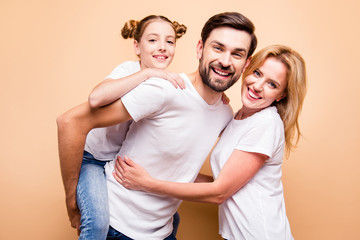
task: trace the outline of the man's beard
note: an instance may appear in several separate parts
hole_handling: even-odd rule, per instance
[[[237,75],[232,74],[231,77],[227,83],[223,85],[223,81],[215,79],[214,78],[212,82],[210,76],[210,71],[212,71],[212,66],[216,65],[217,64],[212,64],[210,63],[208,69],[203,63],[202,57],[200,60],[199,69],[199,73],[201,77],[203,83],[211,89],[217,92],[223,92],[229,88],[234,84],[236,83],[239,78],[240,78],[241,74],[237,76]],[[230,65],[229,67],[224,67],[219,64],[216,67],[220,69],[225,71],[230,69]],[[216,84],[216,83],[220,83],[221,84]]]

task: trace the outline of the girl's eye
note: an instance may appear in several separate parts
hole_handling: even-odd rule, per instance
[[[261,75],[259,71],[257,70],[255,70],[254,73],[255,76],[260,77]]]
[[[169,41],[166,42],[169,44],[174,44],[174,42],[169,40]]]
[[[157,40],[153,39],[149,39],[149,42],[155,42]]]

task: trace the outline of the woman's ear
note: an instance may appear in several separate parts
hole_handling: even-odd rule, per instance
[[[138,55],[139,56],[141,52],[140,49],[139,44],[137,40],[134,40],[134,48],[136,55]]]
[[[278,102],[281,100],[286,97],[286,93],[283,93],[283,94],[275,100]]]

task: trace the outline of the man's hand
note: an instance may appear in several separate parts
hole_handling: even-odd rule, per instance
[[[81,218],[80,211],[76,204],[76,200],[74,205],[74,201],[69,201],[71,200],[67,199],[66,202],[68,216],[72,227],[77,229],[77,233],[79,236],[80,232],[80,220]]]

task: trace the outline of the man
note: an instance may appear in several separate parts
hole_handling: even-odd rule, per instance
[[[68,213],[76,208],[75,191],[80,168],[85,139],[87,134],[92,128],[107,126],[134,119],[118,156],[126,155],[147,169],[150,174],[160,179],[170,181],[189,182],[194,181],[203,163],[221,131],[232,117],[232,112],[229,106],[223,105],[221,101],[222,92],[229,88],[237,81],[248,64],[257,44],[253,25],[250,20],[238,13],[233,13],[218,14],[209,19],[202,30],[201,38],[197,46],[197,56],[200,61],[197,71],[189,75],[181,74],[187,88],[182,90],[174,89],[170,83],[154,78],[143,83],[116,102],[106,107],[97,109],[90,109],[87,103],[73,109],[58,118],[59,148],[62,173],[68,204]],[[111,229],[134,239],[175,239],[170,235],[172,231],[172,217],[180,204],[179,200],[137,191],[129,191],[116,182],[112,175],[114,164],[110,163],[106,167],[110,209],[110,221]]]

